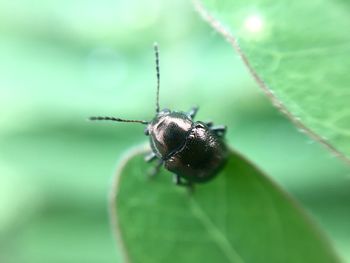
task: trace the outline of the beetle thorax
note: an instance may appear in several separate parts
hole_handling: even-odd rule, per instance
[[[162,159],[165,160],[169,158],[178,151],[183,148],[190,133],[193,123],[191,119],[183,112],[172,112],[168,110],[163,110],[157,114],[157,115],[149,125],[148,130],[150,136],[150,140],[152,149],[157,156]]]

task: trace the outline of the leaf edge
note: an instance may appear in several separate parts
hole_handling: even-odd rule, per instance
[[[209,24],[215,31],[222,35],[222,36],[234,49],[242,60],[245,65],[255,81],[275,107],[281,112],[299,129],[306,134],[312,139],[320,143],[334,155],[341,160],[347,164],[350,164],[350,158],[344,153],[339,150],[316,133],[312,130],[306,126],[291,113],[286,107],[273,93],[255,70],[242,50],[235,36],[227,29],[222,25],[220,21],[213,16],[205,7],[202,0],[191,0],[195,10],[203,20]]]
[[[307,211],[300,205],[298,201],[268,176],[261,169],[242,154],[229,147],[230,152],[238,157],[249,165],[260,174],[267,184],[270,184],[281,197],[285,199],[296,212],[303,218],[305,223],[314,234],[317,239],[329,249],[329,253],[331,253],[336,261],[334,261],[340,263],[344,262],[334,245],[319,225]],[[110,224],[116,244],[117,251],[121,251],[123,262],[130,263],[130,258],[125,245],[123,241],[119,223],[116,203],[121,176],[121,172],[129,160],[137,154],[144,154],[151,150],[148,144],[145,143],[132,148],[119,158],[120,161],[117,165],[116,171],[113,177],[109,197],[109,216]]]

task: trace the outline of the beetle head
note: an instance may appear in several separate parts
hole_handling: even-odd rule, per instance
[[[171,111],[166,108],[158,113],[154,119],[148,125],[146,129],[146,134],[150,136],[151,147],[158,157],[162,159],[167,159],[174,153],[181,149],[184,145],[189,134],[191,130],[192,125],[192,121],[188,115],[182,112]]]

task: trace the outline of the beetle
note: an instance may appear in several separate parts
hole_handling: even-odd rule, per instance
[[[224,137],[226,130],[226,126],[222,125],[215,126],[212,122],[208,122],[194,121],[199,107],[192,107],[188,112],[178,111],[174,111],[167,109],[160,110],[159,101],[160,78],[159,59],[159,50],[156,42],[154,48],[156,64],[157,90],[156,97],[156,115],[151,121],[133,120],[123,119],[112,117],[90,117],[90,120],[107,120],[119,122],[123,122],[140,123],[146,125],[145,131],[145,135],[149,136],[151,151],[145,158],[146,162],[158,160],[158,164],[155,167],[154,173],[155,175],[164,163],[165,168],[173,173],[173,180],[178,185],[182,185],[193,186],[194,183],[203,183],[212,179],[226,163],[228,155],[228,149],[224,141]]]

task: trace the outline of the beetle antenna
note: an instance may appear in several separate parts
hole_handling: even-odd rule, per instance
[[[108,117],[92,116],[94,117],[90,117],[89,120],[94,121],[101,121],[106,120],[120,122],[129,122],[136,123],[147,124],[150,122],[139,120],[129,120],[123,119],[112,117]]]
[[[156,112],[158,113],[160,109],[159,104],[159,98],[160,80],[160,76],[159,59],[159,52],[158,45],[155,41],[154,45],[155,57],[156,65],[157,87],[156,104]]]

